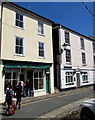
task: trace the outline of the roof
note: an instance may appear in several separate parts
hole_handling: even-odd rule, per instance
[[[52,24],[55,22],[42,16],[27,9],[16,4],[12,2],[3,2],[3,4],[8,4],[8,5],[16,7],[25,11],[31,14],[39,17],[45,20],[46,20]]]
[[[56,22],[53,26],[53,27],[57,28],[56,27],[60,28],[64,28],[67,29],[67,30],[79,35],[86,38],[91,40],[94,41],[95,41],[95,38],[93,37],[86,36],[82,34],[71,29],[64,26],[60,24],[56,24]]]

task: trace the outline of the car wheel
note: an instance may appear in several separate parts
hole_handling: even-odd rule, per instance
[[[91,110],[87,109],[83,109],[85,110],[82,110],[81,115],[81,120],[95,120],[95,117]]]

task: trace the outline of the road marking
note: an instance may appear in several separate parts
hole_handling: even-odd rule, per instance
[[[51,98],[46,98],[41,100],[35,101],[31,101],[28,103],[22,104],[22,106],[26,106],[27,105],[36,103],[49,100],[52,100],[56,98],[60,98],[64,96],[72,95],[78,93],[80,93],[80,91],[87,92],[85,91],[89,91],[87,87],[87,89],[83,91],[84,90],[76,91],[73,93],[71,93],[71,92],[64,95],[64,94],[59,96],[49,97]],[[90,88],[90,90],[91,90],[91,89]]]

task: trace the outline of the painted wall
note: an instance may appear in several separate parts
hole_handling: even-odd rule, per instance
[[[36,17],[28,14],[22,11],[15,9],[17,8],[9,7],[11,6],[6,7],[6,4],[3,10],[3,18],[2,39],[3,39],[2,44],[2,56],[1,54],[2,59],[13,60],[27,61],[40,62],[49,63],[53,63],[53,58],[52,41],[52,27],[51,23],[50,23],[43,19],[39,18]],[[24,39],[24,56],[19,56],[15,55],[15,51],[14,53],[15,47],[15,36],[23,37]],[[24,18],[24,29],[17,28],[15,25],[15,18],[16,12],[23,14]],[[39,41],[45,43],[45,57],[43,59],[38,57],[38,43]],[[45,34],[43,35],[39,35],[38,32],[38,20],[41,20],[44,24],[44,30]]]
[[[93,50],[92,41],[85,38],[84,37],[85,50],[82,50],[80,44],[80,37],[82,37],[78,35],[68,31],[70,35],[70,46],[66,46],[68,47],[66,48],[71,50],[71,66],[76,67],[82,67],[82,58],[81,54],[83,51],[86,55],[86,66],[83,66],[83,68],[89,67],[90,69],[92,67],[93,69]],[[61,32],[61,48],[63,49],[62,45],[65,43],[65,36],[64,31],[66,30],[62,29],[60,30]],[[66,64],[65,51],[64,49],[62,56],[63,60],[62,58],[62,65],[69,65],[67,64]]]

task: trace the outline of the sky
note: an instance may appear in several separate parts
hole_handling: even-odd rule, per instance
[[[15,3],[21,6],[30,10],[31,11],[36,13],[53,21],[56,23],[60,24],[64,26],[80,33],[87,36],[93,36],[93,17],[91,13],[92,13],[93,13],[93,3],[91,2],[85,2],[84,6],[82,3],[82,2],[17,2],[19,3]],[[86,9],[87,6],[88,10]],[[91,12],[90,14],[89,9]],[[85,6],[86,4],[86,7]]]

